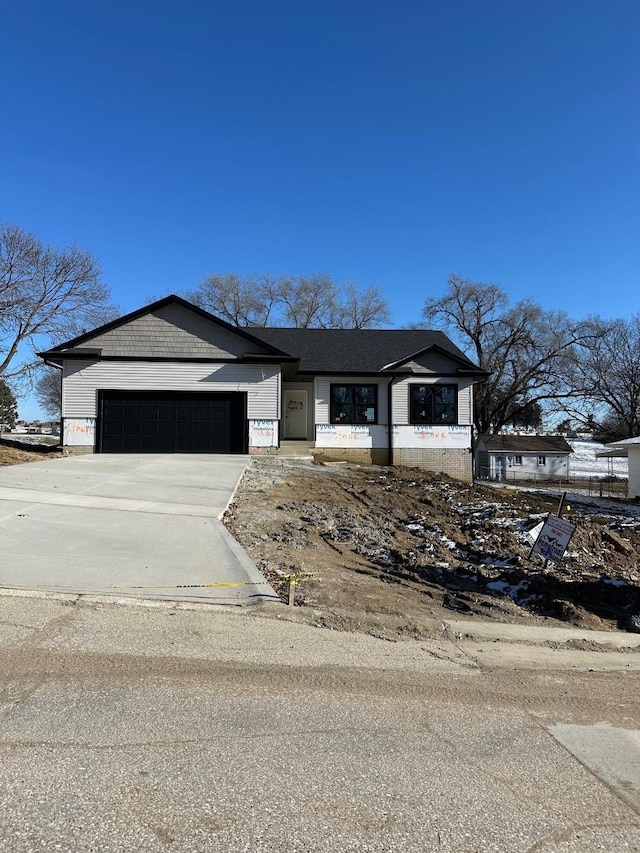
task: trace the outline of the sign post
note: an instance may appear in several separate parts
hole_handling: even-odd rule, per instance
[[[567,495],[566,491],[561,495],[556,516],[549,514],[546,520],[535,526],[528,534],[533,543],[528,555],[530,559],[534,552],[543,557],[544,561],[543,569],[546,569],[547,561],[559,562],[564,554],[569,541],[575,530],[575,525],[561,519]]]

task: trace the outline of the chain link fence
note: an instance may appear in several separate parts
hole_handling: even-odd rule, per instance
[[[565,477],[543,476],[532,474],[525,477],[516,475],[519,472],[507,471],[505,475],[492,475],[488,468],[482,468],[478,480],[483,481],[501,482],[507,485],[515,485],[532,488],[546,488],[577,492],[591,496],[626,498],[628,493],[628,478],[618,477],[611,475],[584,477]]]

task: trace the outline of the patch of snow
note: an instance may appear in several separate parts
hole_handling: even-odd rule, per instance
[[[38,445],[45,444],[50,445],[59,440],[59,435],[55,433],[3,433],[0,437],[25,445]]]
[[[495,568],[513,568],[513,558],[510,558],[499,560],[494,559],[490,557],[486,557],[482,562],[483,565],[489,566]]]
[[[605,445],[591,439],[568,439],[568,443],[572,448],[573,452],[570,457],[570,475],[577,478],[604,477],[610,474],[623,478],[628,477],[628,460],[624,458],[596,458],[596,453],[601,452],[606,449]]]
[[[510,584],[506,581],[495,581],[487,584],[487,589],[505,595],[514,600],[518,598],[520,592],[525,591],[529,588],[529,583],[526,581],[522,581],[515,585]]]
[[[526,607],[533,603],[536,603],[542,600],[542,595],[538,594],[534,594],[529,596],[528,596],[519,600],[518,603],[521,607]]]

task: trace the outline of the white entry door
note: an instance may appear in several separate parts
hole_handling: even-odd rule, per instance
[[[284,433],[283,437],[286,439],[307,439],[307,391],[285,390],[283,395],[284,399]]]

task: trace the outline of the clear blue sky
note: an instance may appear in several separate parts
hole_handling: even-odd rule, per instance
[[[0,0],[0,220],[20,225],[59,247],[75,241],[98,257],[116,302],[127,312],[154,298],[193,288],[207,272],[329,273],[338,280],[378,285],[391,303],[394,326],[418,321],[425,297],[443,292],[449,272],[502,285],[514,300],[527,296],[579,318],[593,312],[612,317],[638,313],[640,255],[640,3],[636,0],[460,0],[456,1],[301,0],[144,2],[113,0]]]

